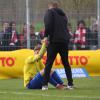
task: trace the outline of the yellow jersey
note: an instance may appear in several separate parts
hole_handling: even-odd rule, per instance
[[[41,60],[41,58],[46,51],[46,47],[47,47],[45,42],[44,42],[40,50],[39,54],[34,56],[34,55],[31,56],[26,59],[24,69],[24,87],[26,87],[30,80],[35,77],[35,75],[43,69],[44,69],[44,65]]]
[[[41,71],[43,68],[44,70],[44,65],[41,60],[37,60],[39,61],[35,61],[34,63],[26,63],[24,67],[24,87],[26,87],[30,80],[35,77],[37,73]]]

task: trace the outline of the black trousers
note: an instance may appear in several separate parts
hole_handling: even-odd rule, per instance
[[[47,58],[44,72],[44,76],[42,77],[44,77],[43,86],[46,85],[48,85],[48,83],[50,76],[50,72],[54,61],[58,53],[60,54],[62,61],[62,62],[64,66],[65,71],[68,82],[68,85],[73,85],[73,81],[72,76],[71,68],[69,64],[68,57],[68,43],[51,43],[48,45],[47,52]]]

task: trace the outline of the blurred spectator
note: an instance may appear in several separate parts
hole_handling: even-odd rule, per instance
[[[40,34],[35,33],[35,27],[32,25],[30,25],[30,45],[31,49],[35,49],[34,48],[41,40],[40,36],[38,35]],[[24,24],[23,31],[21,37],[21,44],[22,48],[27,48],[27,26],[28,25]]]
[[[21,48],[27,48],[27,26],[28,25],[24,24],[22,32],[20,35]]]
[[[69,25],[67,25],[70,36],[69,46],[69,50],[73,50],[73,41],[74,35],[72,31],[72,27],[70,23],[67,24]]]
[[[96,23],[94,23],[92,27],[92,31],[91,38],[92,38],[91,43],[91,49],[97,49],[98,47],[98,24]]]
[[[2,27],[3,28],[1,32],[0,33],[0,51],[3,51],[4,49],[3,43],[4,39],[4,34],[7,34],[8,32],[9,23],[7,22],[3,22]]]
[[[4,37],[3,46],[5,46],[4,51],[5,51],[8,50],[6,51],[16,50],[20,48],[20,43],[18,33],[16,29],[16,23],[15,22],[11,22],[9,25],[9,26],[7,34],[4,34]]]
[[[74,44],[74,49],[82,50],[86,50],[90,48],[89,45],[90,47],[90,35],[91,31],[87,28],[84,21],[82,20],[81,19],[78,23],[76,33],[75,31],[74,38],[74,42],[75,46]]]
[[[44,33],[45,29],[43,28],[42,28],[39,33],[41,39],[45,38],[44,37]]]
[[[92,17],[91,22],[90,30],[93,30],[94,25],[97,24],[98,24],[98,23],[97,19],[93,18]]]
[[[37,44],[41,43],[41,39],[38,32],[35,32],[35,27],[31,25],[30,26],[30,36],[31,38],[30,39],[31,49],[35,49],[34,48]]]

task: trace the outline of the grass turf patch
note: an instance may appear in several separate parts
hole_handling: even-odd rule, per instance
[[[0,100],[52,100],[50,99],[55,100],[100,100],[100,84],[99,86],[100,81],[100,77],[90,77],[88,78],[74,78],[74,83],[76,88],[73,90],[58,90],[53,87],[54,86],[49,85],[49,90],[45,91],[39,90],[29,90],[24,88],[23,85],[23,80],[21,79],[12,79],[4,80],[0,80]],[[66,83],[66,81],[64,78],[64,82]]]

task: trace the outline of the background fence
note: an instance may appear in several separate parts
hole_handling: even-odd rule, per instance
[[[43,35],[44,30],[43,17],[47,8],[47,5],[50,0],[29,0],[29,15],[30,33],[30,38],[27,38],[26,32],[27,24],[26,12],[27,10],[26,5],[26,1],[24,0],[0,0],[0,32],[1,30],[0,37],[0,50],[6,51],[7,50],[12,50],[24,48],[28,48],[27,47],[28,40],[30,42],[29,46],[30,44],[31,49],[34,49],[34,46],[39,43],[43,37],[42,35]],[[55,0],[58,1],[61,5],[61,6],[65,12],[68,17],[69,22],[71,25],[72,30],[71,28],[72,33],[76,33],[75,32],[77,28],[77,21],[82,20],[84,20],[86,24],[86,28],[87,26],[91,31],[88,39],[90,43],[86,45],[90,45],[88,49],[97,49],[98,47],[98,34],[97,29],[94,33],[93,28],[93,26],[96,30],[97,26],[96,25],[98,24],[96,18],[97,20],[97,1],[95,0],[69,0]],[[76,49],[74,46],[74,45],[73,41],[70,46],[70,49]],[[10,27],[10,29],[7,28],[6,33],[4,30],[6,27]],[[11,24],[9,26],[5,25],[5,23]],[[16,30],[12,32],[12,29]],[[8,35],[2,35],[3,33]],[[14,34],[17,33],[17,35]],[[93,34],[97,33],[96,34],[96,35]],[[73,40],[75,39],[73,38],[72,38]],[[17,39],[15,38],[18,37]],[[39,34],[40,32],[41,34]],[[14,35],[11,35],[12,34]],[[89,37],[90,36],[92,37]]]

